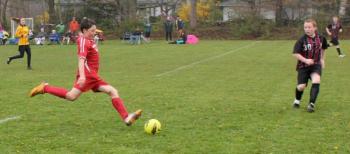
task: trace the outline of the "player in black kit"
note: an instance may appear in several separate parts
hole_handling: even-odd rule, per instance
[[[346,56],[341,52],[339,44],[339,33],[343,32],[342,31],[342,26],[340,22],[339,23],[339,18],[336,16],[335,15],[332,19],[332,23],[328,25],[326,29],[327,33],[331,38],[331,39],[330,43],[335,46],[336,46],[336,49],[340,58],[342,58]]]
[[[307,112],[314,112],[315,105],[317,97],[319,92],[322,70],[325,66],[324,58],[324,52],[328,47],[327,41],[325,37],[321,36],[317,33],[317,24],[315,20],[311,19],[307,19],[304,23],[304,29],[305,33],[295,44],[293,53],[294,57],[298,60],[297,65],[297,70],[298,74],[297,78],[298,82],[295,94],[295,99],[293,105],[295,108],[299,108],[304,89],[307,87],[308,81],[310,78],[312,82],[309,104],[307,108]]]

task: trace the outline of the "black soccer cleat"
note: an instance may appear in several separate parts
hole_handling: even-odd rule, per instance
[[[293,107],[296,108],[300,108],[300,104],[295,104],[294,102]]]
[[[6,62],[8,64],[10,64],[11,61],[9,57]]]
[[[307,111],[310,113],[314,112],[316,110],[314,109],[315,107],[314,103],[310,103],[307,108]]]

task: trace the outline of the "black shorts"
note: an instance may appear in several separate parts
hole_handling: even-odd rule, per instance
[[[330,42],[334,45],[336,46],[339,45],[339,41],[337,37],[333,37]]]
[[[311,74],[314,73],[318,73],[321,77],[322,73],[322,66],[319,64],[315,64],[317,65],[308,66],[310,67],[301,68],[296,71],[298,71],[298,75],[297,80],[298,78],[298,84],[307,84],[309,79],[311,79]]]
[[[145,37],[148,38],[150,37],[150,32],[145,32]]]

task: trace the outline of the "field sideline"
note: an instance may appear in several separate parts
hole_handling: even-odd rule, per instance
[[[47,95],[30,98],[26,95],[31,88],[44,80],[54,85],[71,89],[77,67],[76,46],[32,46],[32,71],[26,70],[26,59],[14,61],[9,65],[5,64],[6,58],[17,53],[17,46],[0,46],[0,153],[350,153],[350,77],[350,41],[342,41],[342,48],[348,56],[343,59],[338,58],[335,48],[327,49],[326,68],[323,73],[320,92],[316,106],[316,113],[306,113],[306,107],[309,96],[309,87],[305,94],[300,109],[292,109],[296,81],[295,60],[291,54],[295,41],[202,41],[197,45],[170,45],[163,41],[156,41],[146,44],[135,46],[117,41],[108,41],[99,47],[101,61],[100,74],[106,81],[117,88],[129,111],[133,111],[139,108],[145,110],[142,117],[133,127],[128,127],[123,124],[114,110],[108,96],[103,94],[84,93],[76,102],[69,102]],[[154,137],[143,132],[144,123],[153,117],[162,123],[162,132]]]

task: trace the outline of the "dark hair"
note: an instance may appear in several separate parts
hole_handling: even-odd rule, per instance
[[[83,32],[84,28],[86,30],[90,29],[93,25],[96,25],[95,21],[91,19],[87,18],[85,20],[84,18],[81,22],[80,28],[81,26],[81,32]]]

